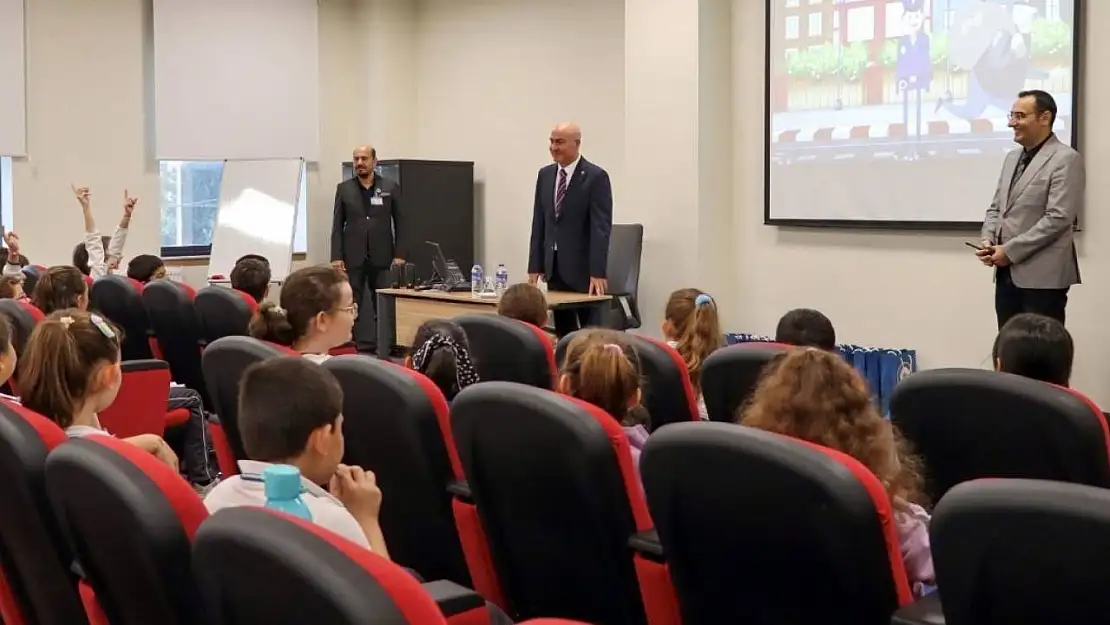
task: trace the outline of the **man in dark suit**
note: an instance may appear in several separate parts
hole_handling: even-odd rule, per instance
[[[333,266],[347,273],[352,288],[356,307],[363,304],[364,287],[370,291],[369,314],[361,316],[355,327],[355,339],[360,351],[374,351],[376,347],[376,289],[387,285],[390,265],[404,262],[402,251],[396,248],[403,225],[403,215],[400,209],[400,188],[397,182],[375,176],[376,151],[371,145],[357,147],[353,152],[353,165],[356,176],[337,185],[335,198],[331,244],[331,261]]]
[[[551,290],[588,293],[592,295],[604,295],[607,288],[606,274],[613,205],[611,184],[607,171],[580,156],[581,130],[576,124],[566,123],[553,128],[549,140],[549,152],[555,162],[540,169],[537,179],[528,263],[529,282],[535,284],[542,275]],[[556,332],[561,336],[589,323],[588,310],[555,312]]]

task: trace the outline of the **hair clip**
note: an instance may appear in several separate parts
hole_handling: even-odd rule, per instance
[[[619,355],[624,356],[624,352],[623,348],[619,345],[615,343],[609,343],[604,345],[604,348],[608,350],[613,351]]]
[[[703,293],[698,295],[695,299],[695,306],[698,307],[708,304],[712,302],[712,298],[707,294]]]
[[[71,325],[76,321],[72,316],[61,316],[58,320],[64,327],[67,331]]]
[[[280,306],[276,305],[273,307],[273,311],[278,314],[284,316],[286,315],[286,310]]]
[[[98,315],[94,314],[90,316],[90,320],[95,327],[106,337],[110,339],[116,339],[116,334],[104,319]],[[72,319],[69,320],[72,324]]]

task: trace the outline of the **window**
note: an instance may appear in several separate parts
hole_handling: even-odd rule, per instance
[[[0,157],[0,230],[4,233],[14,230],[13,200],[12,179],[12,159],[9,157]]]
[[[210,253],[212,236],[217,217],[223,161],[160,161],[161,188],[160,192],[161,214],[160,236],[161,252],[163,257],[206,255]],[[300,197],[297,209],[293,253],[307,253],[307,172],[302,167]]]
[[[799,37],[799,17],[795,15],[785,17],[785,38],[789,40],[798,39]]]
[[[821,36],[823,21],[823,14],[819,13],[810,13],[808,16],[808,26],[807,37],[816,37]]]

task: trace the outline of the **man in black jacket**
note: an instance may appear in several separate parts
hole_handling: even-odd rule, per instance
[[[580,156],[581,130],[575,123],[564,123],[553,129],[549,138],[549,151],[554,162],[540,169],[537,179],[532,222],[528,266],[529,282],[535,284],[542,275],[551,290],[605,295],[607,287],[607,261],[612,220],[613,199],[610,178],[604,169]],[[591,322],[588,311],[556,311],[554,318],[557,333],[560,337]]]
[[[400,206],[400,188],[398,183],[375,175],[376,151],[371,145],[357,147],[353,152],[353,165],[356,176],[337,185],[335,198],[331,244],[331,264],[347,273],[353,292],[355,305],[363,306],[364,288],[368,287],[370,292],[369,306],[362,309],[368,312],[355,327],[355,339],[361,351],[374,351],[376,347],[376,289],[387,285],[390,265],[405,262],[397,245],[403,222]]]

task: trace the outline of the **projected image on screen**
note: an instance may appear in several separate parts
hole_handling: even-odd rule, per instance
[[[1005,152],[1016,147],[1008,122],[1010,108],[1021,90],[1042,89],[1053,95],[1059,108],[1054,130],[1061,142],[1072,143],[1073,21],[1076,0],[769,0],[768,23],[769,82],[768,123],[769,158],[768,217],[772,220],[979,222],[991,199]]]

